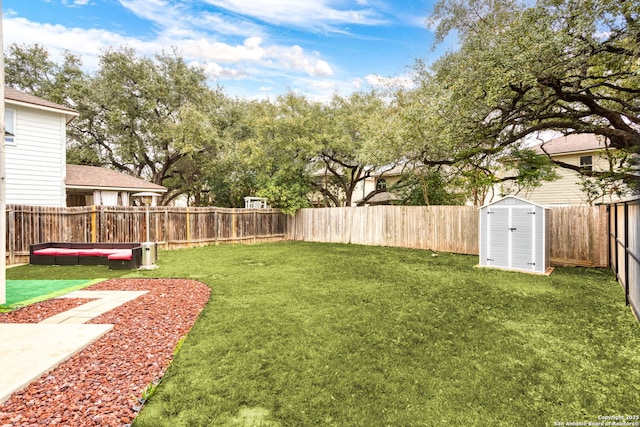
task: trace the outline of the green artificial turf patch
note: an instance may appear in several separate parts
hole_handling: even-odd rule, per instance
[[[6,280],[6,304],[0,305],[0,309],[12,309],[59,296],[75,290],[84,288],[104,280],[104,279],[90,280],[84,279],[80,280]]]

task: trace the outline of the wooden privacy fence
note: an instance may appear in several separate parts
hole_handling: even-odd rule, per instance
[[[29,253],[29,244],[52,241],[71,242],[142,242],[146,240],[146,207],[108,207],[104,206],[61,208],[9,205],[7,209],[7,252],[9,264],[25,261]],[[156,242],[166,249],[189,246],[220,243],[257,242],[280,240],[286,239],[287,216],[276,209],[183,208],[179,207],[149,207],[149,228],[150,240]]]
[[[299,210],[294,217],[290,217],[286,235],[292,240],[345,243],[415,248],[475,255],[479,254],[479,215],[476,207],[464,206],[369,206]],[[604,206],[590,207],[554,207],[549,214],[551,262],[556,265],[590,266],[603,267],[608,266],[607,223],[607,212]]]
[[[465,206],[368,206],[370,207],[306,209],[299,210],[295,216],[288,216],[275,209],[247,209],[156,207],[149,208],[150,224],[150,240],[157,242],[166,249],[196,245],[223,243],[278,241],[283,239],[416,248],[475,255],[479,254],[478,241],[479,224],[477,208]],[[145,207],[103,207],[58,208],[8,205],[7,210],[7,251],[9,264],[26,261],[30,244],[51,241],[78,242],[141,242],[146,240]],[[606,267],[609,263],[607,217],[607,207],[555,207],[550,212],[551,262],[556,265],[568,265]]]
[[[607,235],[607,220],[608,216],[606,206],[572,206],[568,207],[554,207],[550,209],[549,221],[550,233],[550,260],[552,264],[570,266],[603,267],[609,267]]]
[[[300,209],[294,217],[289,217],[288,238],[292,240],[361,244],[368,245],[405,247],[468,254],[478,254],[478,214],[476,208],[464,206],[369,206],[367,207],[352,207],[309,209]]]
[[[636,317],[640,320],[640,199],[617,203],[608,206],[609,212],[609,229],[610,261],[617,278],[625,292],[626,300],[631,307]]]

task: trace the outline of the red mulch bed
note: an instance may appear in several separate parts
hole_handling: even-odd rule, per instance
[[[0,313],[0,323],[38,323],[54,315],[71,309],[94,300],[90,299],[80,298],[57,298],[36,303],[12,312]]]
[[[89,323],[114,324],[113,328],[98,340],[22,390],[15,393],[0,407],[0,427],[35,426],[125,426],[132,422],[141,406],[139,399],[146,388],[161,379],[173,357],[174,349],[181,337],[186,335],[209,298],[211,288],[199,282],[177,279],[113,279],[91,286],[86,290],[148,290],[148,293],[94,319]],[[0,314],[0,323],[35,323],[88,301],[59,298],[38,303],[13,312]]]

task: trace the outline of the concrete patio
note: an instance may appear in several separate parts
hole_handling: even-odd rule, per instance
[[[13,394],[100,338],[112,328],[112,324],[85,324],[90,320],[146,293],[146,291],[99,291],[77,290],[58,298],[80,298],[93,299],[90,302],[50,317],[39,323],[21,324],[0,324],[0,385],[0,403],[4,402]]]

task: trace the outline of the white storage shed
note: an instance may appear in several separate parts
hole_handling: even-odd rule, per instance
[[[479,208],[480,266],[521,271],[539,274],[550,274],[552,270],[550,266],[549,245],[548,209],[532,202],[513,196],[508,196]]]

